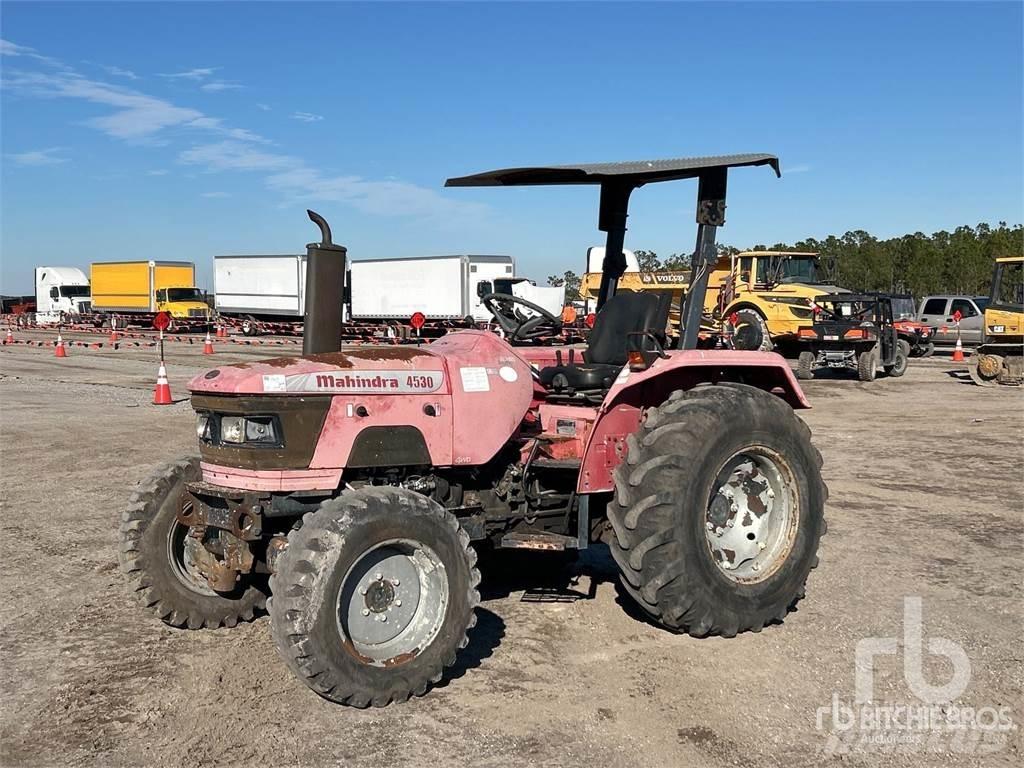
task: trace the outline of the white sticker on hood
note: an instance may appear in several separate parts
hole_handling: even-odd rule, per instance
[[[460,370],[463,391],[468,392],[485,392],[490,391],[486,368],[482,367],[462,367]]]
[[[281,374],[263,375],[263,392],[287,392],[286,376]]]

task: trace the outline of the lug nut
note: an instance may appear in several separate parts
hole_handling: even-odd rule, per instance
[[[715,527],[713,523],[712,522],[708,522],[707,521],[706,526],[709,531],[713,531]]]
[[[400,607],[402,606],[402,602],[400,599],[396,599],[398,600],[395,600],[395,605],[396,607]]]
[[[363,610],[362,608],[362,615],[364,616],[368,616],[370,612],[368,608],[364,608]]]
[[[396,587],[400,585],[400,581],[397,579],[395,579],[391,581],[392,585],[393,586],[395,586]]]
[[[733,519],[730,519],[727,524],[728,529],[729,528],[733,528],[735,523]]]
[[[768,498],[773,498],[775,497],[775,493],[773,489],[770,488],[767,490],[767,494]]]
[[[377,581],[381,581],[382,579],[383,578],[381,573],[379,572],[375,574],[375,580]]]
[[[365,596],[367,593],[367,587],[364,586],[359,588],[359,594]]]
[[[732,503],[730,507],[730,511],[734,513],[738,511],[738,506],[735,502],[733,503]]]
[[[381,613],[380,615],[379,613],[379,621],[382,622],[386,622],[387,618],[385,614]]]
[[[762,551],[765,549],[766,549],[766,544],[763,542],[759,542],[759,550]]]

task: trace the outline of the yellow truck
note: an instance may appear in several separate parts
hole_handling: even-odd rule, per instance
[[[92,310],[101,322],[112,316],[128,322],[144,322],[159,312],[167,312],[178,325],[206,322],[211,311],[202,294],[195,286],[195,268],[192,262],[137,260],[135,261],[99,262],[91,264]]]
[[[819,281],[819,258],[817,253],[780,251],[748,251],[720,257],[709,278],[701,329],[721,329],[726,322],[732,326],[736,348],[769,350],[796,338],[800,328],[812,325],[814,297],[843,290]],[[619,290],[644,291],[670,291],[672,295],[672,323],[676,326],[689,278],[689,271],[637,272],[626,271],[619,283]],[[595,299],[600,282],[600,273],[589,272],[582,277],[580,292],[584,299]]]
[[[989,386],[996,384],[1021,385],[1024,380],[1024,256],[998,257],[995,262],[989,302],[984,310],[984,323],[981,343],[975,350],[968,362],[971,377],[978,385]]]

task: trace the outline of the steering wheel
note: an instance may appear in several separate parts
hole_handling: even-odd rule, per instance
[[[511,340],[527,341],[561,332],[562,322],[560,318],[552,314],[546,309],[523,298],[507,294],[491,293],[482,297],[481,302],[494,317],[499,326],[504,330]],[[517,305],[530,310],[530,314],[523,312]]]

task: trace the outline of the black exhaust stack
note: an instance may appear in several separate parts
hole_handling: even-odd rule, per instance
[[[333,244],[329,225],[321,216],[311,210],[307,210],[308,217],[320,228],[321,242],[307,244],[307,254],[303,343],[303,355],[326,353],[339,351],[342,327],[344,291],[347,251],[344,246]]]

